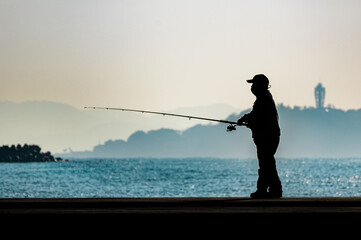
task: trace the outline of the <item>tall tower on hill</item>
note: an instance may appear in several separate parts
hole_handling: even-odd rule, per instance
[[[316,108],[320,109],[324,108],[325,92],[325,88],[323,87],[321,83],[319,83],[315,88],[315,94]]]

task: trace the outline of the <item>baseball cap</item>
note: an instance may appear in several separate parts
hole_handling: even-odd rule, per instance
[[[269,81],[267,77],[263,74],[259,74],[255,75],[252,79],[246,81],[249,83],[257,83],[262,84],[267,86],[269,85]]]

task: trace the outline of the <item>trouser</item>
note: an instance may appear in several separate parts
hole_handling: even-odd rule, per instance
[[[276,161],[273,155],[276,153],[279,143],[279,136],[274,136],[270,137],[255,138],[254,141],[256,145],[257,149],[257,154],[259,166],[257,186],[257,189],[263,190],[267,190],[268,186],[270,190],[282,191],[282,187],[281,182],[279,178],[276,166]]]

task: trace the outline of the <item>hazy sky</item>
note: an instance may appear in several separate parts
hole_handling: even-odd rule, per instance
[[[245,80],[258,73],[265,73],[270,79],[275,100],[286,105],[314,106],[313,88],[321,81],[326,88],[326,104],[333,104],[338,108],[353,109],[361,107],[361,1],[357,0],[234,0],[101,0],[97,1],[87,0],[31,0],[0,0],[0,101],[50,100],[70,104],[80,108],[87,105],[132,107],[158,110],[223,103],[242,109],[251,108],[254,98]]]

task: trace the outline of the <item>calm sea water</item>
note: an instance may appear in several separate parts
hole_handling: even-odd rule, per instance
[[[40,163],[0,163],[0,198],[12,198],[89,197],[242,197],[247,196],[256,189],[257,173],[258,166],[256,159],[206,159],[100,159],[72,160],[68,162]],[[352,159],[277,159],[279,175],[283,185],[284,196],[361,196],[361,158]]]

